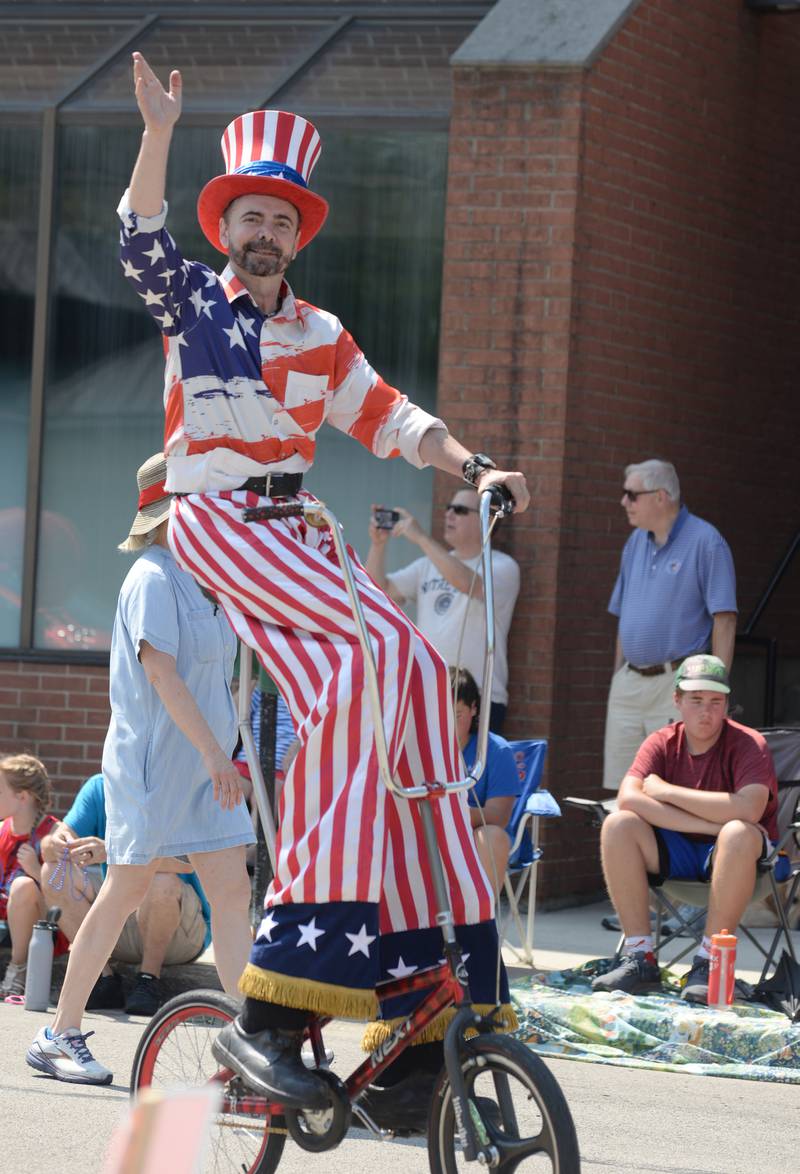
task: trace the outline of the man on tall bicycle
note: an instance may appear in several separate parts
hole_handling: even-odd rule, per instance
[[[299,1058],[303,1030],[314,1014],[375,1020],[365,1039],[370,1048],[386,1038],[410,1005],[407,998],[380,1007],[374,988],[382,980],[436,964],[442,944],[416,805],[396,801],[379,782],[360,648],[330,534],[296,518],[249,525],[242,520],[242,508],[289,496],[313,501],[300,482],[313,462],[317,431],[325,419],[383,458],[401,455],[415,466],[433,465],[481,489],[504,484],[522,511],[530,501],[522,473],[501,471],[484,455],[469,453],[444,426],[382,380],[336,317],[297,298],[284,279],[289,264],[321,229],[328,204],[307,186],[320,149],[319,135],[306,119],[280,111],[259,111],[236,118],[222,137],[227,173],[211,180],[199,195],[198,214],[203,232],[229,260],[223,274],[184,259],[166,229],[165,180],[171,135],[181,109],[181,76],[173,71],[167,93],[140,54],[134,53],[135,94],[146,127],[129,188],[120,205],[123,271],[159,325],[166,355],[165,436],[169,490],[175,494],[169,540],[178,562],[218,599],[240,639],[252,646],[290,707],[301,745],[282,791],[276,874],[241,988],[246,997],[242,1015],[217,1039],[216,1054],[257,1088],[292,1108],[327,1105],[324,1083]],[[458,780],[461,774],[446,665],[361,567],[354,569],[378,668],[391,769],[401,785]],[[496,999],[497,938],[491,890],[476,855],[466,800],[459,794],[434,805],[457,931],[465,955],[473,1000],[487,1009],[500,1001],[505,1024],[513,1024],[504,974]],[[430,1033],[441,1040],[446,1026],[443,1015]]]

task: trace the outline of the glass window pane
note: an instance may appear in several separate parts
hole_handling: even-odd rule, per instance
[[[93,20],[71,22],[42,20],[32,24],[3,22],[0,40],[0,101],[5,111],[25,106],[50,104],[82,79],[92,67],[132,26],[131,22]]]
[[[0,228],[0,647],[18,647],[20,640],[19,626],[25,508],[25,498],[37,232],[37,220],[40,156],[40,135],[38,127],[0,127]]]
[[[280,100],[294,110],[328,110],[375,113],[386,111],[449,111],[451,104],[452,79],[449,59],[474,28],[475,22],[420,22],[398,21],[394,24],[374,21],[355,21],[335,40],[320,59],[288,86]]]
[[[116,207],[138,149],[139,129],[70,127],[62,129],[52,357],[47,389],[42,484],[43,509],[57,519],[42,526],[37,589],[36,644],[42,647],[108,647],[116,594],[129,562],[114,549],[126,532],[134,511],[133,481],[137,466],[162,443],[163,352],[157,332],[118,265]],[[313,185],[332,202],[331,217],[322,234],[292,267],[290,278],[297,295],[338,314],[384,377],[430,411],[435,401],[446,153],[446,132],[351,134],[322,130],[324,147]],[[430,474],[420,474],[401,460],[380,463],[355,442],[326,427],[320,436],[317,460],[308,483],[339,515],[354,546],[365,548],[370,501],[405,505],[426,524],[430,511]],[[219,129],[179,127],[173,140],[169,183],[171,232],[187,257],[203,260],[220,270],[225,260],[202,237],[195,215],[196,196],[206,179],[220,171]],[[401,562],[414,556],[414,547],[395,552]]]
[[[294,61],[302,61],[310,48],[334,21],[257,21],[231,24],[160,21],[137,45],[165,86],[172,69],[180,69],[183,78],[184,110],[188,113],[206,110],[231,110],[232,116],[246,110],[260,107],[270,91]],[[124,54],[112,67],[65,106],[67,110],[130,110],[133,102],[130,54]]]

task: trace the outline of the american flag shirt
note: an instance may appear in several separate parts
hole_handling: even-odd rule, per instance
[[[167,489],[181,494],[235,489],[247,478],[270,472],[306,472],[313,463],[317,433],[324,420],[356,439],[380,458],[400,456],[420,468],[419,444],[426,431],[446,425],[412,403],[377,374],[337,317],[295,297],[284,281],[276,315],[265,317],[229,265],[219,276],[203,263],[185,260],[165,227],[167,205],[154,217],[141,217],[131,210],[126,192],[117,210],[122,222],[121,258],[124,274],[145,304],[162,333],[165,356],[165,450],[168,468]]]

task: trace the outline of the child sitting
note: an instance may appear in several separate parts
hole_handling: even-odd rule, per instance
[[[46,812],[52,801],[50,781],[44,765],[28,753],[0,757],[0,890],[0,920],[7,921],[12,953],[0,990],[0,999],[24,995],[28,947],[34,924],[46,911],[40,887],[41,869],[40,841],[58,824],[56,818]],[[61,947],[57,952],[62,952],[66,944],[62,938]]]

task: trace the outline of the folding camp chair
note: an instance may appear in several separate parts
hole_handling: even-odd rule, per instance
[[[792,958],[798,961],[789,920],[793,903],[800,889],[800,728],[790,729],[761,729],[773,756],[779,788],[778,824],[779,840],[769,856],[759,863],[751,904],[770,896],[779,920],[769,945],[765,948],[746,925],[740,923],[737,932],[745,935],[765,959],[759,982],[766,978],[782,938]],[[701,881],[666,879],[661,886],[650,885],[657,912],[654,933],[654,951],[663,961],[666,948],[683,934],[690,940],[667,960],[670,966],[684,958],[702,942],[710,885]],[[599,827],[607,815],[616,808],[616,800],[593,800],[566,796],[563,802],[588,814]],[[671,919],[671,933],[666,936],[663,924],[665,916]],[[686,915],[682,906],[690,906],[697,911]],[[621,938],[616,951],[619,956],[625,938]],[[781,884],[786,885],[783,897],[779,888]]]
[[[540,818],[560,816],[560,806],[549,792],[540,788],[548,742],[540,739],[510,742],[516,761],[522,787],[506,829],[512,841],[504,882],[504,889],[509,906],[509,911],[517,931],[520,947],[516,946],[506,938],[503,927],[501,937],[517,958],[532,966],[534,957],[532,953],[538,862],[543,854],[538,842]],[[524,931],[518,907],[527,885],[527,915]]]

